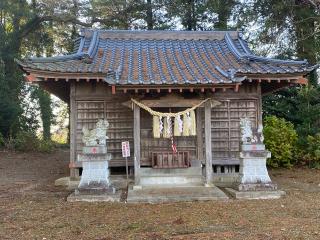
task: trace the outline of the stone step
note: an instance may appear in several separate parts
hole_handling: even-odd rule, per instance
[[[189,188],[198,187],[202,187],[204,186],[204,182],[192,182],[194,183],[180,184],[157,184],[153,185],[149,184],[142,186],[141,185],[142,189],[152,189],[156,188],[157,189],[161,189],[166,188],[164,189],[181,188]]]
[[[172,202],[190,201],[209,200],[221,200],[225,201],[229,199],[227,195],[222,191],[218,188],[214,186],[210,187],[199,186],[189,187],[177,187],[165,186],[167,187],[151,188],[144,188],[137,190],[130,188],[129,187],[127,201],[129,203],[138,203],[145,202],[151,203]]]
[[[161,185],[178,185],[197,184],[202,184],[203,182],[203,177],[201,176],[148,176],[150,177],[145,176],[140,178],[140,185],[142,186]]]
[[[200,167],[191,167],[187,168],[180,168],[168,169],[164,169],[144,168],[140,168],[140,175],[141,177],[148,176],[148,177],[153,176],[202,176],[202,168]]]

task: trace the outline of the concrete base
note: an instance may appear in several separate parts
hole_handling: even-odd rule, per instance
[[[277,185],[271,182],[267,183],[253,183],[243,184],[243,183],[236,185],[235,189],[241,191],[276,191],[277,189]]]
[[[70,180],[70,177],[61,177],[63,178],[56,179],[54,183],[55,186],[61,186],[65,187],[69,190],[73,190],[77,188],[79,184],[80,180],[80,178],[77,180]]]
[[[136,189],[134,190],[131,186],[128,191],[127,203],[154,203],[171,202],[194,201],[217,200],[229,200],[228,196],[222,191],[218,188],[214,186],[212,187],[199,186],[195,187],[191,186],[192,187],[184,187],[180,186],[180,187],[173,186],[171,187],[167,185],[161,188],[158,185],[157,188],[148,187],[144,187],[141,189]]]
[[[161,187],[164,185],[172,186],[170,185],[186,185],[193,184],[201,186],[203,183],[202,169],[200,165],[197,167],[182,168],[174,169],[164,169],[142,168],[140,170],[140,185],[145,186],[151,186],[155,187],[157,185]]]
[[[230,188],[228,188],[224,189],[233,197],[236,199],[277,199],[281,198],[282,195],[283,197],[286,193],[285,192],[280,190],[274,191],[238,191],[234,189]]]
[[[67,188],[69,190],[75,190],[78,186],[80,181],[80,177],[78,180],[70,180],[70,177],[63,177],[56,180],[55,181],[55,186],[63,186]],[[109,178],[112,185],[117,189],[119,189],[126,188],[127,184],[127,180],[125,175],[111,175]],[[131,176],[128,181],[131,183],[133,182],[133,178]]]
[[[86,195],[82,194],[76,195],[78,194],[73,193],[67,197],[67,201],[70,202],[120,202],[121,191],[119,191],[114,194],[109,194],[91,195]]]
[[[235,182],[237,182],[239,178],[239,174],[238,173],[222,174],[215,174],[217,173],[213,174],[213,184],[216,186],[225,188],[226,187],[233,187]]]

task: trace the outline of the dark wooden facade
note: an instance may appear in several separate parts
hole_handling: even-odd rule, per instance
[[[77,162],[77,155],[81,154],[82,144],[81,140],[83,127],[92,128],[98,120],[104,118],[108,120],[110,124],[108,131],[108,151],[112,154],[111,167],[125,167],[125,160],[121,154],[121,142],[129,140],[132,152],[128,165],[133,166],[134,147],[133,136],[133,110],[123,104],[132,98],[139,99],[144,99],[145,92],[138,94],[133,91],[125,93],[120,91],[113,94],[112,89],[103,83],[80,81],[71,84],[71,98],[72,116],[71,129],[75,129],[75,133],[72,139],[71,167],[75,169],[81,167],[81,163]],[[232,89],[203,92],[199,91],[195,91],[191,93],[189,89],[185,89],[181,94],[180,91],[149,92],[148,97],[153,96],[154,99],[170,97],[170,95],[179,95],[183,97],[187,95],[186,100],[195,99],[203,99],[209,97],[220,102],[221,104],[211,109],[211,134],[212,156],[212,164],[219,166],[237,166],[239,161],[240,131],[239,124],[240,118],[246,117],[250,118],[255,125],[261,121],[261,91],[259,82],[253,83],[248,83],[241,86],[237,92]],[[147,112],[141,109],[140,114],[140,124],[141,128],[140,133],[140,149],[141,153],[140,164],[144,167],[151,167],[152,152],[163,151],[171,151],[171,146],[170,139],[166,139],[162,138],[158,139],[153,138],[152,129],[152,116]],[[179,151],[186,151],[190,154],[190,159],[200,161],[205,165],[205,131],[204,127],[205,123],[204,118],[205,117],[204,106],[197,108],[197,126],[198,124],[197,136],[183,137],[175,137],[177,147]],[[158,108],[159,111],[168,111],[168,108]],[[181,108],[170,109],[176,111],[181,110]]]

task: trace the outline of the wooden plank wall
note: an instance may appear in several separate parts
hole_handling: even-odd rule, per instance
[[[111,90],[103,86],[88,87],[89,84],[83,83],[78,83],[77,87],[76,102],[77,109],[76,140],[76,149],[77,154],[81,154],[81,150],[83,145],[81,138],[82,138],[82,128],[85,126],[90,129],[94,128],[96,123],[99,119],[106,118],[109,123],[109,128],[107,131],[108,140],[107,145],[108,152],[112,154],[112,158],[109,165],[115,167],[120,166],[125,166],[125,160],[122,156],[121,149],[121,141],[130,141],[131,152],[131,156],[129,159],[129,165],[133,165],[133,111],[129,108],[122,105],[122,102],[129,100],[128,96],[122,94],[112,95]]]
[[[104,83],[91,83],[81,82],[76,84],[76,110],[75,108],[76,116],[76,154],[81,153],[82,145],[82,127],[85,126],[91,129],[93,128],[98,119],[106,117],[110,124],[107,135],[109,137],[108,144],[108,151],[113,155],[110,166],[125,166],[125,161],[121,155],[121,141],[129,140],[131,147],[131,156],[133,156],[133,111],[129,108],[122,105],[122,103],[129,100],[130,96],[123,93],[111,94],[111,89],[106,87]],[[211,124],[212,152],[213,164],[218,161],[226,161],[239,158],[240,134],[239,122],[241,117],[249,117],[256,126],[261,120],[261,102],[260,89],[258,85],[251,84],[246,86],[242,86],[237,93],[232,90],[224,92],[213,93],[206,97],[212,97],[222,103],[221,105],[216,107],[211,110]],[[154,139],[152,132],[152,115],[141,109],[141,166],[151,166],[151,151],[171,151],[171,143],[170,139]],[[202,141],[196,137],[175,137],[178,151],[186,151],[190,152],[190,160],[196,160],[200,156],[205,156],[204,142],[202,143],[203,151],[200,155],[201,148],[197,147],[197,141]],[[197,116],[198,122],[202,127],[202,137],[204,141],[204,114],[203,107],[196,112],[201,116]],[[133,166],[133,157],[129,158],[129,165]]]
[[[213,164],[223,165],[223,162],[232,162],[239,159],[240,147],[240,118],[248,117],[251,120],[254,127],[257,127],[259,122],[261,122],[261,101],[260,88],[258,84],[249,84],[241,86],[240,91],[237,93],[232,92],[220,93],[213,96],[216,100],[221,101],[221,105],[212,108],[211,116],[212,140],[212,152]]]
[[[212,109],[211,116],[212,140],[212,151],[213,159],[239,159],[240,143],[240,118],[248,117],[252,122],[253,126],[257,126],[257,99],[231,99],[229,100],[219,100],[222,104]]]

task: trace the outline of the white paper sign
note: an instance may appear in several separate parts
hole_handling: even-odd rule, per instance
[[[130,157],[130,148],[129,141],[125,141],[123,142],[122,143],[122,156],[125,157]]]

